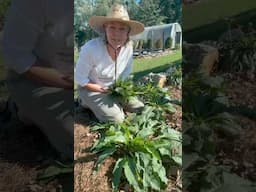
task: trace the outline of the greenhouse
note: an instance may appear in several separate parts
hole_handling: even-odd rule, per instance
[[[146,26],[144,32],[135,36],[130,37],[134,42],[134,51],[148,51],[163,50],[167,48],[175,49],[179,47],[181,47],[182,41],[182,35],[181,25],[178,23],[169,23],[171,24],[166,24],[147,27]]]

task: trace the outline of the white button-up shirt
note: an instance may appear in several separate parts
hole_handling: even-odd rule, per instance
[[[75,80],[77,84],[81,86],[85,86],[89,82],[95,83],[99,84],[103,86],[109,86],[113,84],[115,79],[115,63],[108,53],[106,44],[103,39],[100,37],[89,41],[81,47],[81,49],[77,63],[75,69]],[[120,78],[124,79],[128,77],[132,70],[133,53],[132,55],[133,50],[132,46],[129,42],[128,44],[122,47],[119,54],[117,58],[117,70],[116,79]]]

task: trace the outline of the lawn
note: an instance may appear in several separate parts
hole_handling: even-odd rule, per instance
[[[256,1],[254,0],[245,0],[241,1],[227,0],[201,0],[201,2],[190,5],[183,6],[183,11],[182,9],[183,17],[183,30],[186,31],[207,24],[215,22],[218,20],[237,15],[240,13],[248,11],[256,8]]]
[[[151,72],[155,72],[155,73],[164,71],[169,68],[172,63],[181,62],[182,56],[182,55],[181,51],[176,51],[173,53],[171,53],[167,55],[153,58],[143,58],[135,59],[134,61],[133,68],[133,72],[134,78],[135,80]]]

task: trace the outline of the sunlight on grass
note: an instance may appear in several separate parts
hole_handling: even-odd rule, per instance
[[[136,79],[148,73],[153,72],[160,72],[165,70],[169,68],[171,64],[177,62],[181,62],[182,56],[182,55],[181,51],[176,51],[173,53],[171,53],[167,55],[154,58],[145,58],[135,59],[134,61],[133,68],[133,72],[135,79]]]

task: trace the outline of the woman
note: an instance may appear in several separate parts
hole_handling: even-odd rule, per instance
[[[112,121],[118,123],[123,121],[125,116],[121,104],[108,94],[108,87],[114,83],[116,79],[120,78],[124,79],[128,77],[132,70],[133,50],[131,42],[129,40],[129,35],[135,35],[142,32],[145,26],[141,23],[130,19],[126,10],[122,5],[114,4],[107,16],[94,16],[89,19],[89,24],[101,37],[89,41],[83,46],[82,46],[78,61],[76,65],[75,74],[75,80],[78,85],[78,91],[82,106],[90,108],[98,119],[99,121],[104,122]],[[145,105],[135,98],[125,105],[126,109],[132,112],[140,110]]]
[[[7,19],[5,24],[3,38],[3,51],[5,64],[8,68],[8,74],[7,79],[9,92],[13,100],[16,104],[18,108],[19,116],[40,128],[42,132],[46,135],[52,145],[61,155],[65,159],[73,160],[74,131],[73,126],[73,66],[73,12],[71,8],[73,5],[73,1],[67,0],[40,0],[36,1],[32,0],[12,0]]]

